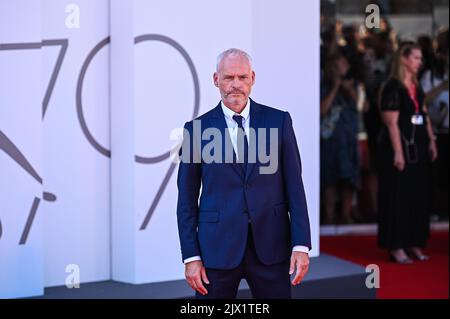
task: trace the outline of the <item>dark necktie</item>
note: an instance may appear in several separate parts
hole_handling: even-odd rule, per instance
[[[241,163],[242,168],[245,174],[248,161],[248,142],[243,125],[243,117],[239,115],[233,115],[233,119],[237,122],[238,126],[237,141],[238,156],[240,161],[242,161],[241,157],[241,153],[243,150],[243,163]],[[244,142],[243,148],[242,146],[242,141]]]

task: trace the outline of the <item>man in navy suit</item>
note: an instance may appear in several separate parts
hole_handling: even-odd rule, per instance
[[[216,107],[196,119],[185,124],[183,144],[180,150],[180,163],[177,182],[179,191],[177,209],[177,216],[182,255],[187,282],[196,292],[197,298],[235,298],[241,278],[245,278],[255,298],[291,298],[291,285],[299,284],[308,270],[311,245],[309,220],[302,178],[301,160],[289,113],[256,103],[249,97],[255,81],[255,73],[252,68],[250,55],[239,49],[230,49],[219,55],[216,70],[213,76],[215,86],[219,88],[222,100]],[[295,271],[295,275],[291,282],[291,276]]]

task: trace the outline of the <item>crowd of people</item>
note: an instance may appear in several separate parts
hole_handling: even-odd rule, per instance
[[[421,248],[428,235],[429,218],[448,219],[448,142],[449,108],[448,85],[448,29],[441,29],[434,36],[424,35],[414,39],[401,39],[392,29],[385,18],[380,28],[366,29],[362,26],[336,24],[321,31],[321,101],[320,105],[321,163],[321,224],[338,224],[379,222],[380,245],[394,251],[406,247]],[[394,254],[396,259],[407,263],[407,257],[402,252]],[[404,238],[413,232],[417,237]],[[422,256],[420,250],[416,250],[418,256]]]

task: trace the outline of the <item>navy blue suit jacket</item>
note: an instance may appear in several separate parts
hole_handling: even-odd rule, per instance
[[[207,163],[202,159],[199,164],[192,161],[209,141],[201,141],[194,133],[192,121],[185,123],[185,130],[190,134],[185,136],[180,152],[190,149],[190,161],[180,161],[177,181],[178,187],[177,220],[183,260],[195,256],[201,256],[205,268],[230,269],[238,266],[244,257],[248,228],[248,219],[250,215],[257,256],[263,264],[270,265],[284,261],[290,257],[293,246],[302,245],[311,248],[310,228],[302,176],[301,160],[289,113],[256,103],[250,99],[250,127],[255,129],[262,128],[278,128],[278,146],[277,150],[278,168],[274,174],[260,174],[259,167],[269,165],[260,163],[257,156],[257,163],[248,163],[245,176],[240,163]],[[220,102],[215,108],[197,118],[201,123],[201,132],[208,128],[218,128],[222,133],[223,154],[225,154],[225,139],[230,138]],[[266,137],[268,146],[269,136],[267,132]]]

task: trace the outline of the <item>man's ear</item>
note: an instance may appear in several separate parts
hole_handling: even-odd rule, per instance
[[[255,83],[256,75],[254,71],[252,69],[252,85],[256,84]]]
[[[218,75],[216,71],[213,75],[213,81],[215,86],[218,87]]]

